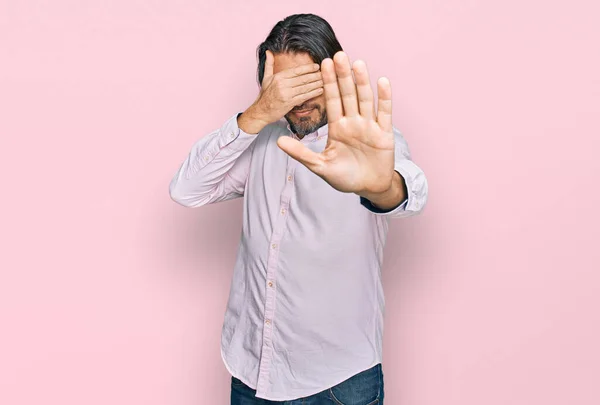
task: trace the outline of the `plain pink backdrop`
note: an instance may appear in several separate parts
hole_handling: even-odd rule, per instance
[[[0,0],[0,178],[2,186],[0,278],[0,403],[4,405],[165,405],[228,404],[230,379],[219,354],[220,333],[241,225],[241,199],[192,210],[170,201],[167,185],[194,142],[252,103],[257,95],[255,49],[276,22],[292,13],[313,12],[329,20],[349,58],[366,60],[373,84],[380,75],[391,79],[395,125],[402,131],[429,181],[429,202],[422,216],[393,221],[386,248],[384,272],[386,307],[384,354],[386,401],[390,405],[596,405],[600,403],[600,258],[599,239],[600,55],[597,1],[388,1],[286,2],[278,1],[213,3],[188,0],[28,1]]]

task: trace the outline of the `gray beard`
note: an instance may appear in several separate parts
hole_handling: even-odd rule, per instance
[[[285,118],[289,124],[292,131],[300,137],[307,135],[316,131],[321,127],[327,123],[327,114],[323,113],[321,116],[319,121],[315,123],[308,121],[300,121],[296,126],[286,115]]]

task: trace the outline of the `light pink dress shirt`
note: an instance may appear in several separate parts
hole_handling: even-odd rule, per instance
[[[222,329],[221,354],[227,370],[256,391],[256,397],[277,401],[290,400],[315,394],[381,362],[384,315],[384,296],[381,279],[382,256],[390,219],[411,216],[423,210],[427,200],[428,188],[425,174],[411,159],[407,143],[395,127],[395,169],[405,179],[409,197],[395,209],[383,213],[357,194],[339,192],[275,145],[279,136],[294,136],[285,118],[268,125],[257,135],[246,133],[238,127],[237,113],[225,121],[222,126],[198,140],[170,183],[170,195],[174,201],[188,207],[197,207],[243,196],[243,227]],[[315,152],[321,152],[327,143],[328,124],[299,140]]]

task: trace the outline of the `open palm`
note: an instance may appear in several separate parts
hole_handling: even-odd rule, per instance
[[[277,142],[279,147],[339,191],[361,194],[375,194],[388,190],[392,182],[394,170],[394,137],[392,123],[391,86],[387,78],[379,78],[378,83],[378,94],[377,113],[375,113],[374,96],[365,62],[359,60],[355,61],[352,67],[346,54],[340,50],[331,58],[324,59],[321,65],[328,123],[328,136],[325,148],[321,153],[314,152],[297,140],[290,137],[280,137]]]

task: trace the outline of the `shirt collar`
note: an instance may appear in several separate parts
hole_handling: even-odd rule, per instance
[[[301,139],[291,130],[290,124],[286,120],[287,125],[287,129],[292,137],[304,143],[311,142],[320,139],[328,134],[328,124],[326,124],[317,129],[317,131],[311,133],[306,135]]]

